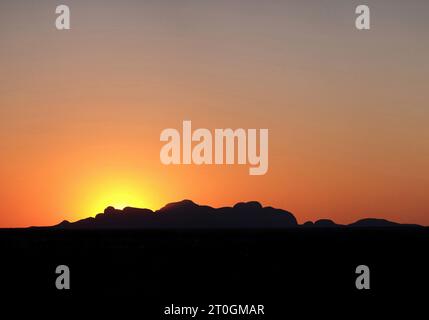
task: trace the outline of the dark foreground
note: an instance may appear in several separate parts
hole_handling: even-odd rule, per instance
[[[428,260],[429,230],[424,228],[396,229],[391,228],[379,229],[295,229],[279,231],[123,231],[34,230],[0,230],[0,247],[1,253],[0,276],[3,305],[10,302],[51,301],[78,306],[81,301],[89,301],[105,312],[111,304],[119,305],[138,301],[138,307],[142,316],[151,313],[150,319],[191,319],[191,317],[162,316],[164,306],[173,304],[193,306],[213,304],[265,304],[265,317],[243,317],[247,319],[276,319],[294,309],[309,312],[334,312],[340,303],[357,310],[382,306],[382,301],[412,301],[416,302],[426,299],[429,288],[429,265]],[[55,270],[58,265],[67,265],[70,269],[71,290],[57,290],[55,286]],[[363,264],[370,268],[370,290],[356,290],[356,266]],[[226,318],[200,314],[197,319],[209,319]],[[230,315],[227,319],[235,319],[239,317]]]

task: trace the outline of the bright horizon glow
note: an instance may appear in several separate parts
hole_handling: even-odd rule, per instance
[[[79,219],[95,215],[104,211],[104,209],[110,206],[121,210],[127,207],[147,208],[153,210],[155,205],[153,195],[149,188],[142,183],[138,183],[137,179],[124,174],[108,174],[103,173],[96,177],[86,177],[87,182],[82,191],[76,194],[77,199],[72,201],[79,204],[79,211],[73,219]]]

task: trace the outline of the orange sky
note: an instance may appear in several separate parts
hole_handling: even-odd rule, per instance
[[[415,0],[399,3],[392,1],[366,1],[376,14],[371,32],[359,32],[354,29],[354,4],[338,0],[323,6],[317,2],[285,1],[176,1],[108,1],[72,1],[72,31],[55,31],[55,1],[0,3],[0,80],[0,228],[55,224],[65,219],[72,221],[101,212],[107,205],[158,208],[169,202],[189,198],[199,203],[217,206],[232,205],[237,201],[253,200],[292,211],[300,222],[329,217],[342,224],[366,217],[380,217],[403,222],[429,224],[427,192],[429,188],[429,106],[428,22],[429,2]],[[269,172],[264,176],[248,176],[248,166],[163,166],[159,159],[161,131],[166,128],[181,128],[182,120],[192,120],[193,128],[268,128],[270,132],[270,153]]]

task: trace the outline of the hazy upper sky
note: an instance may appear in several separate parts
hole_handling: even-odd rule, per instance
[[[20,1],[0,1],[0,227],[54,224],[64,219],[75,220],[95,214],[108,205],[158,208],[167,202],[189,198],[199,203],[217,206],[231,205],[238,201],[253,200],[292,211],[300,222],[322,218],[331,218],[344,224],[365,217],[380,217],[405,222],[429,224],[429,102],[429,1],[278,0],[112,1],[61,1],[71,8],[71,31],[55,30],[55,8],[59,1]],[[169,127],[181,129],[182,120],[192,120],[193,128],[269,128],[270,153],[269,172],[264,176],[248,176],[248,166],[164,166],[159,162],[160,132]],[[365,3],[371,8],[371,31],[358,31],[355,27],[355,7]]]

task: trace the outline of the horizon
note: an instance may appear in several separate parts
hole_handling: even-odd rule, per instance
[[[389,223],[393,223],[399,226],[410,226],[429,227],[429,226],[425,225],[408,222],[403,222],[393,221],[380,217],[376,218],[369,216],[363,217],[349,223],[339,223],[333,220],[328,216],[319,218],[314,220],[299,221],[294,212],[289,211],[285,208],[278,208],[263,204],[262,202],[255,200],[241,202],[237,202],[231,205],[216,207],[205,204],[197,203],[190,199],[184,199],[167,203],[157,209],[153,209],[144,207],[134,207],[130,206],[120,207],[108,206],[102,211],[92,215],[89,215],[75,221],[63,220],[53,225],[47,226],[33,226],[21,227],[23,228],[54,227],[66,223],[75,224],[86,220],[89,218],[94,218],[95,220],[101,216],[114,213],[126,216],[131,211],[136,210],[140,215],[144,216],[147,215],[139,210],[148,210],[152,213],[169,214],[164,212],[166,209],[171,211],[172,205],[190,204],[194,205],[200,209],[205,209],[219,211],[227,209],[234,209],[239,205],[256,205],[260,206],[260,209],[270,209],[279,210],[286,214],[291,215],[296,218],[297,226],[305,226],[309,223],[313,225],[317,225],[317,223],[328,221],[334,223],[338,227],[345,227],[365,221],[379,222],[382,221]],[[379,225],[372,225],[372,227],[380,227]],[[222,228],[217,227],[213,228],[221,230]],[[254,208],[250,210],[249,214],[253,213],[251,212]],[[367,225],[364,227],[371,227],[371,225]],[[10,229],[8,228],[0,228],[1,229]],[[223,214],[224,216],[229,214]],[[143,224],[141,227],[144,228]],[[244,225],[244,220],[242,222]]]
[[[399,1],[369,0],[365,3],[371,7],[371,30],[359,31],[354,26],[356,2],[336,0],[327,2],[277,1],[130,1],[75,0],[71,4],[71,30],[55,29],[55,2],[50,0],[9,2],[0,0],[0,33],[2,44],[0,64],[2,82],[0,103],[0,228],[52,225],[63,220],[75,221],[98,213],[108,206],[156,209],[176,199],[188,199],[215,207],[220,207],[256,199],[266,205],[290,211],[302,222],[328,218],[344,225],[366,217],[380,218],[403,223],[429,224],[429,169],[429,115],[428,58],[429,2],[422,0]],[[160,133],[169,128],[179,128],[186,119],[194,126],[214,132],[217,128],[269,129],[269,169],[261,176],[249,175],[249,165],[211,165],[185,164],[166,166],[160,162]]]

